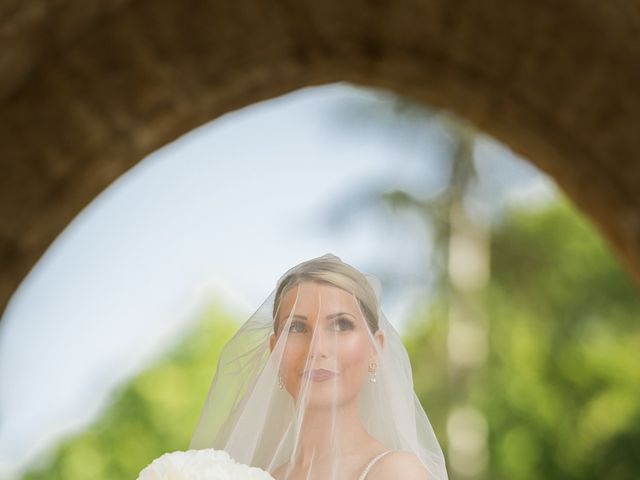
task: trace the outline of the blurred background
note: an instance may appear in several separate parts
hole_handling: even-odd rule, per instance
[[[0,324],[0,479],[133,479],[151,460],[168,451],[186,449],[213,376],[221,346],[271,292],[280,274],[298,262],[330,252],[383,281],[383,309],[405,340],[413,366],[415,388],[445,452],[451,479],[640,479],[640,297],[596,231],[541,171],[459,119],[386,92],[336,84],[300,91],[231,113],[186,135],[145,159],[99,196],[60,235],[16,292]]]

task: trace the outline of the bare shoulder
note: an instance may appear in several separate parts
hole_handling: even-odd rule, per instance
[[[417,456],[411,452],[399,451],[392,451],[381,458],[374,465],[367,476],[367,480],[386,480],[394,478],[401,478],[404,480],[431,480],[431,477],[423,464]]]

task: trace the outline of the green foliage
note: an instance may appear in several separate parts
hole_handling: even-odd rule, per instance
[[[491,255],[492,279],[480,298],[484,315],[489,324],[489,353],[486,365],[474,373],[467,400],[484,414],[489,426],[489,447],[490,462],[486,479],[638,479],[640,467],[640,298],[627,276],[614,261],[607,247],[589,224],[563,202],[541,211],[509,213],[494,233]],[[436,298],[424,312],[417,315],[407,343],[415,373],[416,390],[432,421],[439,437],[446,444],[446,416],[449,398],[460,398],[449,376],[446,349],[447,321],[446,298]]]
[[[52,455],[24,475],[23,480],[52,480],[135,479],[140,471],[154,459],[166,452],[187,449],[216,366],[218,357],[223,346],[237,328],[237,324],[225,314],[212,307],[206,311],[196,328],[175,349],[156,364],[133,379],[114,396],[113,402],[99,421],[80,434],[64,441]]]
[[[449,410],[462,397],[485,415],[489,428],[488,448],[490,461],[486,477],[494,480],[561,479],[636,479],[640,470],[640,323],[640,299],[624,272],[620,269],[592,227],[563,203],[537,212],[510,212],[492,235],[492,279],[478,300],[489,325],[489,352],[486,365],[473,373],[463,390],[452,376],[447,357],[448,297],[430,299],[422,312],[417,312],[405,340],[412,361],[416,391],[446,451],[447,447],[446,421]],[[199,326],[171,355],[127,384],[102,418],[85,432],[64,442],[46,465],[28,472],[24,479],[133,479],[150,461],[165,452],[186,449],[223,345],[237,327],[229,318],[211,309]]]

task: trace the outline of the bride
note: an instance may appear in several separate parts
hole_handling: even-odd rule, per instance
[[[210,391],[191,442],[191,448],[213,448],[225,450],[237,461],[267,470],[276,480],[330,479],[336,480],[377,480],[395,478],[406,480],[447,480],[443,455],[427,417],[414,392],[408,356],[399,336],[380,310],[378,282],[330,254],[298,264],[282,276],[273,292],[224,347]]]

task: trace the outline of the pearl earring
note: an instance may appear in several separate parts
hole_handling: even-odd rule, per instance
[[[372,383],[376,383],[377,379],[376,376],[376,372],[377,364],[373,362],[369,364],[369,372],[372,372],[372,374],[370,378],[370,382]]]
[[[283,385],[281,376],[279,374],[278,376],[279,383],[279,387],[282,391],[283,388]]]

